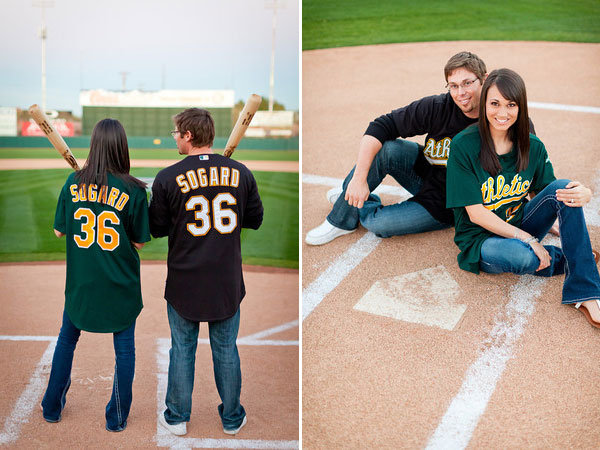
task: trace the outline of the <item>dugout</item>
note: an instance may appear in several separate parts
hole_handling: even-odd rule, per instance
[[[99,120],[109,117],[119,120],[123,125],[128,136],[168,136],[173,127],[172,117],[186,108],[193,107],[204,108],[210,112],[215,122],[215,138],[227,138],[233,127],[233,120],[232,115],[234,103],[234,90],[165,90],[149,92],[137,91],[121,91],[89,90],[80,92],[80,103],[82,107],[82,135],[91,135],[94,126]]]

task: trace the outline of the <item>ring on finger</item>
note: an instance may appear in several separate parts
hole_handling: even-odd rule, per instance
[[[574,203],[574,199],[570,199],[569,203],[572,204]]]

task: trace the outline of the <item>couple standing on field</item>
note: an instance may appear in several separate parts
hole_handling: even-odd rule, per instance
[[[43,418],[50,423],[60,421],[70,383],[73,355],[81,331],[112,333],[116,360],[112,392],[105,414],[107,431],[117,432],[126,429],[132,398],[132,386],[135,368],[135,322],[142,308],[139,251],[150,238],[168,236],[168,271],[165,290],[168,318],[171,331],[171,346],[165,411],[157,418],[163,428],[176,435],[185,435],[191,412],[196,350],[200,322],[208,322],[216,386],[222,402],[218,407],[224,433],[235,434],[247,423],[246,413],[240,402],[241,380],[240,362],[236,342],[240,318],[239,306],[245,294],[242,272],[240,241],[241,228],[259,229],[263,218],[263,208],[253,175],[243,164],[214,153],[212,147],[215,134],[214,122],[208,111],[191,107],[174,117],[175,128],[172,132],[179,152],[186,158],[157,173],[152,188],[152,198],[149,208],[144,183],[130,175],[129,149],[124,129],[116,119],[103,119],[93,129],[89,154],[83,169],[69,176],[60,194],[53,229],[58,237],[66,236],[67,272],[62,324],[54,353],[48,386],[42,401]],[[110,191],[122,193],[117,203],[105,194]],[[204,184],[201,174],[209,174],[210,182]]]
[[[321,245],[356,230],[359,223],[380,237],[419,233],[455,226],[455,242],[459,248],[458,262],[460,267],[471,272],[530,274],[545,276],[565,274],[562,303],[575,305],[593,326],[600,327],[600,278],[596,265],[597,253],[592,250],[582,207],[591,200],[591,190],[576,181],[557,180],[543,143],[536,137],[528,114],[526,90],[522,78],[510,69],[495,70],[488,74],[485,63],[474,53],[462,52],[451,57],[444,68],[448,93],[423,98],[371,121],[361,140],[356,164],[344,181],[341,189],[335,187],[326,194],[334,207],[323,223],[307,233],[305,240],[308,245]],[[386,175],[390,175],[414,196],[406,201],[384,206],[378,196],[372,193]],[[538,242],[554,227],[555,232],[561,236],[562,248]],[[424,147],[401,138],[426,134]]]

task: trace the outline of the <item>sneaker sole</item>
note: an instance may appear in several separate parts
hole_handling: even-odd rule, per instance
[[[315,246],[322,245],[326,244],[334,240],[339,237],[352,233],[356,231],[356,229],[352,230],[345,230],[338,232],[332,237],[326,235],[318,238],[311,238],[307,235],[305,242],[309,245]]]
[[[223,431],[225,433],[229,435],[235,435],[246,425],[247,421],[247,416],[244,416],[243,422],[241,424],[237,429],[229,430],[228,430],[224,428]]]

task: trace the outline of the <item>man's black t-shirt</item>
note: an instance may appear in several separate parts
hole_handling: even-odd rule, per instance
[[[214,321],[226,319],[236,314],[245,292],[242,270],[240,238],[241,228],[258,229],[262,222],[263,208],[253,175],[243,164],[217,154],[203,154],[189,156],[177,163],[160,171],[155,178],[152,188],[152,198],[149,209],[151,234],[155,237],[168,236],[168,272],[165,290],[165,298],[183,318],[196,321]]]
[[[422,188],[411,200],[419,203],[438,221],[449,224],[453,224],[453,213],[446,208],[446,165],[449,154],[450,144],[453,137],[468,126],[477,122],[477,119],[468,118],[453,101],[450,93],[446,93],[423,98],[380,117],[371,122],[365,133],[378,139],[381,143],[400,137],[404,138],[426,134],[424,146],[420,146],[421,151],[415,164],[415,171],[424,181]]]

